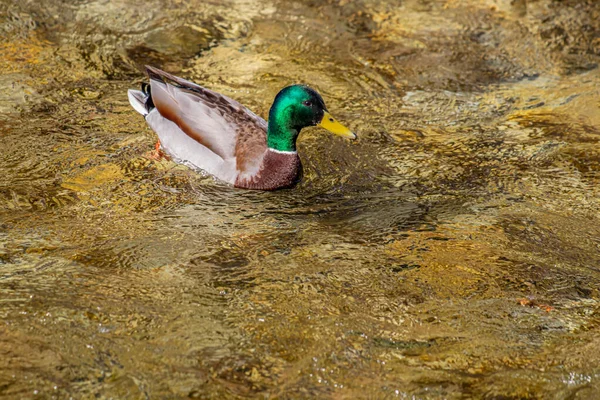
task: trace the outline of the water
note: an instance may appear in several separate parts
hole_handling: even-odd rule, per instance
[[[600,2],[571,0],[363,1],[163,1],[51,0],[40,2],[1,0],[0,88],[0,396],[4,398],[229,398],[600,399],[600,223],[600,111]],[[320,91],[333,115],[360,135],[356,142],[345,141],[316,128],[303,131],[298,145],[306,176],[297,188],[269,193],[236,190],[168,161],[148,158],[156,137],[127,102],[126,91],[145,80],[140,68],[148,62],[235,98],[264,117],[277,90],[291,83],[307,83]]]

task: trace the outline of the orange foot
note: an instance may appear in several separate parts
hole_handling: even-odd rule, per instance
[[[551,312],[555,308],[549,305],[538,303],[535,299],[531,298],[522,298],[517,300],[520,305],[525,306],[532,307],[536,307],[543,310],[547,312]]]
[[[167,155],[161,150],[161,145],[160,140],[158,140],[155,145],[155,149],[149,153],[146,157],[153,160],[157,161],[161,161],[163,159],[169,160],[167,159],[169,159]]]

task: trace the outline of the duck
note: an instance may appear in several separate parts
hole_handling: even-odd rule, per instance
[[[237,188],[270,191],[294,186],[301,179],[302,165],[297,152],[296,141],[303,128],[317,125],[334,134],[349,139],[356,139],[357,135],[340,123],[328,112],[321,95],[307,85],[297,84],[285,87],[276,95],[269,111],[268,122],[238,102],[226,96],[151,66],[145,66],[150,83],[143,83],[141,90],[128,89],[128,98],[132,107],[145,118],[148,125],[158,136],[157,150],[161,150],[174,161],[205,172]]]

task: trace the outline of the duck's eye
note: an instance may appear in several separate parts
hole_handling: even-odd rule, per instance
[[[312,106],[312,102],[310,100],[306,100],[305,102],[304,100],[302,104],[305,106],[310,107]]]

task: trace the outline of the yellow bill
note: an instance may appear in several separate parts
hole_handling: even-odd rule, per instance
[[[318,125],[319,126],[334,134],[347,138],[351,139],[355,139],[357,138],[356,134],[355,134],[346,127],[333,118],[327,111],[324,111],[324,115],[321,121]]]

